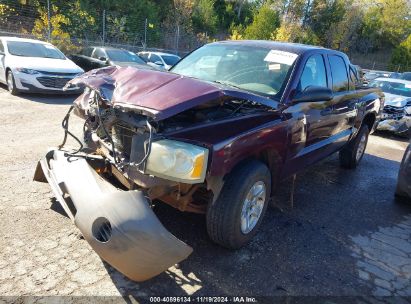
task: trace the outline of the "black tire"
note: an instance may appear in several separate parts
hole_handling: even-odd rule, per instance
[[[369,130],[368,125],[362,125],[358,133],[355,138],[348,143],[339,153],[340,166],[349,169],[353,169],[357,167],[361,160],[364,154],[368,142]],[[359,152],[359,149],[362,149],[362,152]]]
[[[11,70],[10,69],[7,73],[7,78],[6,78],[8,89],[9,92],[13,95],[18,95],[19,92],[18,91],[16,87],[15,82],[14,76]]]
[[[208,207],[206,218],[207,226],[207,230],[210,238],[216,243],[224,247],[231,249],[236,249],[241,247],[248,243],[256,233],[261,223],[267,208],[271,192],[271,175],[269,170],[263,163],[253,160],[235,169],[227,176],[222,190],[216,201]],[[241,223],[241,217],[245,200],[251,189],[255,184],[263,189],[261,182],[265,185],[265,198],[263,202],[259,200],[260,204],[264,204],[262,210],[254,227],[249,232],[243,233]]]

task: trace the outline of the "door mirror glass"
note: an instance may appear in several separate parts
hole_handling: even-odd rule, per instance
[[[329,88],[317,86],[308,86],[301,92],[296,94],[292,101],[294,103],[309,102],[324,101],[328,101],[332,99],[333,98],[333,94],[331,90]]]

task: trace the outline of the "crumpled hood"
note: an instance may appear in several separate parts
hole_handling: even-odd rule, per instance
[[[396,95],[388,93],[384,93],[385,97],[385,106],[403,107],[407,105],[407,102],[411,102],[411,98],[399,95]]]
[[[102,97],[108,101],[115,107],[117,106],[139,111],[150,116],[155,120],[162,120],[199,105],[225,96],[236,98],[249,100],[274,108],[278,108],[278,103],[272,99],[241,90],[176,74],[166,72],[151,70],[144,70],[131,67],[125,67],[112,66],[90,71],[70,81],[66,86],[75,85],[84,85],[99,92]],[[84,94],[76,100],[78,105],[84,102]]]

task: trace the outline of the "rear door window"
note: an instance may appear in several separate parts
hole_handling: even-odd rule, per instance
[[[339,92],[348,91],[349,89],[348,85],[349,85],[346,65],[344,60],[341,56],[335,55],[330,55],[328,56],[331,69],[332,79],[332,88],[334,92]]]

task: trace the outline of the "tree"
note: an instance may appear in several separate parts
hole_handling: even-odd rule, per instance
[[[217,26],[218,18],[214,9],[215,0],[197,0],[194,7],[193,11],[192,20],[194,28],[197,32],[206,32],[210,34],[214,34],[217,30]]]
[[[272,35],[280,25],[280,20],[278,12],[272,9],[270,3],[264,3],[256,12],[254,16],[253,21],[250,25],[245,28],[244,38],[249,39],[264,39],[268,40],[272,38]]]
[[[361,35],[367,42],[371,49],[376,49],[387,46],[396,46],[411,33],[411,17],[410,13],[411,7],[411,3],[406,0],[378,0],[376,1],[372,1],[369,8],[366,12],[363,19],[363,25],[361,29]]]
[[[342,21],[346,12],[345,8],[345,4],[343,0],[313,0],[308,19],[309,25],[315,34],[318,38],[321,45],[327,47],[331,47],[332,45],[329,36],[330,31],[334,30],[335,25]]]
[[[391,67],[393,70],[399,66],[401,71],[409,71],[411,66],[411,33],[401,44],[394,49],[391,59]]]
[[[362,24],[363,14],[359,6],[347,4],[345,11],[344,17],[340,21],[333,24],[332,27],[327,30],[325,34],[326,45],[334,49],[337,49],[346,52],[354,48],[358,45],[359,33]]]
[[[74,47],[71,42],[69,33],[62,29],[63,25],[70,25],[70,20],[66,16],[60,13],[58,8],[56,5],[52,5],[51,9],[53,13],[50,19],[51,31],[50,35],[51,43],[55,45],[61,49],[65,52],[70,52]],[[48,37],[49,22],[48,17],[47,10],[41,7],[40,6],[39,11],[40,17],[35,20],[34,26],[32,32],[33,35],[40,39],[47,39]]]
[[[309,27],[303,27],[302,24],[298,23],[287,22],[283,22],[278,30],[270,37],[274,40],[285,42],[303,43],[304,44],[317,45],[319,42],[318,37],[314,33]]]

